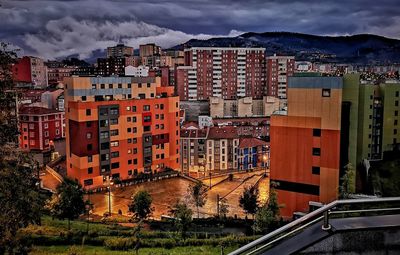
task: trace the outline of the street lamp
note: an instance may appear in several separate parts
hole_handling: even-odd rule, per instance
[[[267,154],[265,154],[263,155],[264,169],[265,171],[264,176],[267,176],[267,162],[268,158]]]
[[[111,178],[112,177],[108,176],[108,201],[109,205],[108,203],[109,209],[109,215],[111,218],[111,187],[113,184],[112,180],[111,182]]]

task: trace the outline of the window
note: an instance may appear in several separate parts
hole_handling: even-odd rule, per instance
[[[312,169],[312,174],[317,175],[321,174],[320,173],[320,167],[313,166]]]
[[[136,112],[136,106],[132,106],[132,112]]]
[[[86,135],[87,139],[91,139],[92,137],[92,133],[90,132],[89,131]]]
[[[86,101],[87,99],[87,97],[86,96],[82,96],[81,99],[82,101]]]
[[[322,89],[322,97],[330,97],[331,93],[331,89]]]
[[[131,117],[127,117],[127,122],[131,122],[132,117],[131,119]]]
[[[92,174],[93,172],[93,167],[89,167],[88,170],[88,174]]]
[[[395,94],[396,97],[399,97],[399,91],[396,91]]]
[[[122,88],[122,84],[118,84],[118,88]]]
[[[127,128],[127,132],[130,133],[131,133],[132,129],[131,128]]]
[[[48,129],[48,123],[45,123],[44,126],[45,129]]]
[[[312,154],[315,156],[320,156],[321,152],[320,153],[320,148],[312,148]]]
[[[109,121],[107,120],[100,120],[100,127],[108,127],[109,123]]]
[[[101,157],[101,161],[105,161],[109,160],[109,154],[102,154]]]
[[[100,139],[105,139],[109,137],[109,132],[107,131],[101,131],[100,135]]]
[[[137,154],[138,151],[137,148],[134,148],[133,150],[133,154]]]
[[[91,114],[91,109],[86,109],[86,116],[90,116]]]
[[[110,144],[111,147],[118,147],[119,145],[119,141],[112,141]]]
[[[142,84],[140,83],[138,83],[138,88],[142,88]]]
[[[144,116],[143,119],[144,122],[151,122],[151,116]]]
[[[143,132],[150,132],[151,130],[151,126],[144,126],[143,130],[145,131]]]
[[[57,121],[56,123],[55,121],[55,127],[59,127],[60,125],[58,124],[61,124]]]
[[[105,84],[102,84],[100,85],[101,89],[105,89]]]
[[[117,136],[119,134],[118,129],[114,129],[116,130],[111,130],[110,132],[110,136]]]
[[[137,118],[136,117],[132,117],[132,122],[135,122],[133,123],[137,122]]]
[[[97,85],[96,84],[92,84],[92,89],[97,89]]]
[[[127,86],[129,88],[131,88],[131,83],[128,83]]]
[[[48,137],[49,135],[49,131],[45,131],[44,135],[46,136],[44,137]]]
[[[56,129],[56,135],[59,135],[60,133],[59,129]]]
[[[137,133],[137,127],[133,127],[133,131],[131,132],[136,133]]]
[[[111,152],[111,158],[115,158],[119,157],[119,152],[117,151],[115,152]]]
[[[88,161],[88,162],[92,162],[93,159],[91,155],[87,157]]]
[[[111,125],[115,125],[118,124],[118,119],[110,119],[110,123]]]
[[[29,129],[34,129],[34,124],[29,124]]]
[[[119,112],[118,108],[111,108],[110,110],[110,114],[113,115],[118,115],[119,113]]]
[[[116,162],[111,164],[111,169],[114,169],[119,168],[119,162]]]
[[[395,102],[395,106],[399,106],[399,101],[397,99]]]
[[[112,89],[113,88],[113,84],[109,84],[109,89]]]
[[[136,144],[137,142],[137,138],[133,138],[133,144]]]
[[[88,179],[84,180],[84,186],[89,186],[93,185],[93,179]]]
[[[394,116],[398,116],[398,111],[396,110],[394,114],[396,115]]]
[[[128,170],[128,175],[132,175],[132,170]]]
[[[131,159],[129,160],[128,161],[129,166],[131,163],[132,165],[132,160]]]
[[[128,143],[132,143],[132,139],[130,138],[128,138]]]
[[[313,129],[313,136],[316,137],[320,137],[321,135],[321,129]]]
[[[136,164],[138,164],[138,160],[137,159],[133,159],[133,163]]]
[[[164,109],[164,104],[160,104],[160,109]]]
[[[150,88],[151,84],[149,83],[147,83],[147,88]]]
[[[398,122],[398,120],[394,120],[394,125],[397,126]]]
[[[127,105],[126,110],[129,111],[131,110],[129,105],[128,107]]]
[[[150,111],[150,105],[144,105],[143,107],[143,111]]]
[[[109,149],[110,145],[107,141],[106,143],[101,143],[100,148],[102,149],[100,150],[105,150]]]
[[[86,121],[86,127],[91,127],[91,123],[92,124],[89,120],[87,123]]]
[[[397,129],[394,129],[393,132],[394,135],[398,134],[397,133]]]
[[[87,150],[90,151],[93,149],[93,145],[91,144],[87,144]]]

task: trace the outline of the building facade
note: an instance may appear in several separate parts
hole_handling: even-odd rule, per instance
[[[107,58],[113,57],[117,58],[121,58],[126,57],[133,56],[134,50],[134,48],[132,47],[126,46],[123,44],[118,44],[118,45],[111,47],[107,47]]]
[[[65,125],[64,112],[61,112],[54,110],[41,107],[31,107],[22,107],[19,111],[19,120],[20,140],[19,144],[21,149],[29,151],[47,151],[51,149],[51,144],[55,141],[65,137],[65,130],[64,132]]]
[[[295,66],[295,58],[292,56],[278,56],[274,55],[274,56],[267,57],[267,86],[268,84],[267,94],[270,96],[276,97],[280,99],[287,99],[287,85],[288,77],[293,75]]]
[[[149,44],[140,45],[139,47],[139,51],[140,57],[147,57],[157,55],[161,55],[162,51],[160,46],[157,46],[157,45],[153,43],[149,43]]]
[[[87,187],[103,186],[109,178],[116,178],[123,180],[134,178],[141,173],[147,174],[162,171],[166,168],[179,169],[179,97],[173,96],[173,87],[161,87],[160,78],[146,77],[71,77],[66,81],[65,102],[67,125],[67,174]]]
[[[339,186],[341,125],[343,77],[290,77],[288,85],[288,110],[286,115],[271,115],[271,180],[279,183],[277,189],[279,203],[284,203],[285,207],[281,209],[281,214],[285,217],[291,217],[294,211],[308,211],[308,201],[327,203],[337,199]]]
[[[181,100],[207,100],[211,97],[220,97],[226,99],[234,99],[243,97],[262,98],[265,94],[265,48],[229,48],[207,47],[194,47],[189,49],[185,49],[185,67],[178,67],[177,71],[175,84]]]
[[[48,81],[47,68],[45,65],[43,60],[39,58],[30,56],[25,56],[20,59],[18,59],[17,63],[12,66],[13,79],[18,87],[32,87],[36,89],[45,89],[48,85]]]

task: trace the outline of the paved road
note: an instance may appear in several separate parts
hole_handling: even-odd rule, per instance
[[[153,217],[158,219],[162,215],[168,214],[169,208],[179,199],[184,200],[187,195],[188,186],[193,182],[183,178],[177,177],[178,178],[167,179],[154,182],[149,182],[129,187],[113,189],[111,193],[111,206],[113,215],[117,213],[119,209],[122,210],[123,215],[128,215],[128,206],[130,202],[130,198],[140,189],[147,190],[151,195],[153,199],[153,204],[154,208]],[[261,177],[261,173],[256,173],[248,173],[236,175],[233,181],[225,181],[213,187],[208,192],[208,197],[206,205],[200,209],[200,217],[215,215],[217,210],[216,205],[217,194],[225,196],[229,204],[229,211],[228,215],[233,216],[244,217],[244,213],[239,206],[239,198],[245,186],[254,185]],[[103,215],[108,210],[108,192],[91,194],[90,199],[94,206],[93,214]],[[260,182],[260,201],[268,197],[269,183],[269,178],[263,178]],[[194,212],[194,216],[197,216],[196,208],[192,208]]]

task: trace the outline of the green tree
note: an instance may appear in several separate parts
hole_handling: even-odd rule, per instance
[[[345,173],[340,180],[341,184],[339,187],[339,196],[341,199],[345,199],[349,197],[350,194],[354,194],[355,192],[355,181],[356,175],[355,170],[351,163],[350,163],[345,166]]]
[[[276,224],[280,217],[280,208],[284,207],[283,206],[278,204],[277,195],[275,188],[276,188],[277,184],[273,182],[271,182],[270,188],[270,192],[268,201],[262,206],[258,208],[255,217],[254,221],[253,230],[258,233],[265,233],[271,225]]]
[[[178,201],[177,201],[170,210],[170,212],[173,216],[175,219],[175,225],[181,236],[184,240],[186,237],[186,233],[190,226],[191,225],[193,212],[192,211],[187,205],[188,204]]]
[[[147,218],[151,215],[152,211],[151,204],[152,204],[152,200],[151,196],[147,191],[143,190],[137,192],[134,197],[133,197],[130,205],[129,206],[129,211],[133,213],[135,218],[141,220],[143,220]]]
[[[239,206],[243,209],[247,217],[247,214],[249,214],[253,215],[253,219],[254,217],[255,212],[256,213],[258,205],[258,189],[255,187],[245,187],[245,188],[242,194],[239,199]]]
[[[7,44],[0,42],[0,206],[1,210],[0,217],[0,254],[28,254],[27,245],[17,236],[18,230],[32,224],[40,223],[40,215],[43,204],[43,200],[40,191],[39,182],[33,159],[27,154],[18,150],[17,141],[17,137],[18,131],[16,117],[16,94],[13,90],[13,83],[11,71],[11,66],[16,60],[16,52],[9,49]]]
[[[197,218],[199,218],[199,208],[203,207],[205,204],[207,200],[207,187],[202,184],[202,182],[196,182],[195,184],[191,184],[188,188],[188,194],[190,195],[190,199],[197,210]]]
[[[220,198],[219,205],[219,210],[218,215],[221,217],[225,217],[229,212],[229,206],[228,202],[226,198],[222,198],[221,200]]]
[[[84,192],[81,185],[73,180],[65,178],[63,182],[58,186],[55,194],[53,194],[52,198],[47,202],[46,206],[49,210],[52,216],[54,216],[60,219],[68,219],[68,229],[70,229],[70,221],[75,219],[85,212],[85,203],[83,199]]]

